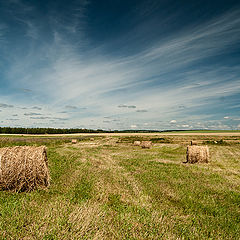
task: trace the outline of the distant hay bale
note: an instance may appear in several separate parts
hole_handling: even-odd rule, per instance
[[[197,141],[191,141],[191,145],[197,145]]]
[[[39,188],[45,188],[49,186],[50,182],[50,176],[48,166],[47,154],[45,146],[36,147],[30,146],[18,146],[14,147],[10,147],[0,148],[0,190],[10,190],[18,192],[21,191],[30,191]]]
[[[72,144],[76,144],[77,143],[77,139],[72,139],[71,143],[72,141]]]
[[[150,149],[152,145],[152,142],[150,141],[142,141],[140,146],[143,148],[147,148]]]
[[[209,159],[209,150],[208,146],[188,146],[187,148],[187,152],[186,161],[189,163],[198,163],[196,162],[203,163],[208,163]]]
[[[94,141],[94,138],[90,138],[90,141]]]
[[[141,141],[134,141],[133,145],[136,146],[140,146],[141,145]]]

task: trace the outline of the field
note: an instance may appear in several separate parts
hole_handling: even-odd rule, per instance
[[[5,191],[0,191],[0,239],[239,239],[240,233],[240,133],[201,133],[195,134],[191,133],[177,134],[153,134],[95,135],[93,140],[91,135],[84,135],[74,136],[78,140],[78,144],[71,144],[71,136],[46,137],[4,136],[0,137],[0,147],[19,145],[46,145],[48,149],[48,158],[51,177],[51,186],[47,191],[41,190],[28,193],[17,193]],[[184,164],[186,156],[186,148],[191,140],[195,140],[201,145],[207,144],[210,149],[210,164]],[[151,140],[155,145],[150,149],[143,149],[132,144],[134,140]]]

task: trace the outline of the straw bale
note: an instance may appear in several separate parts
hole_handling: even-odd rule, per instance
[[[72,139],[72,144],[76,144],[77,143],[77,139]]]
[[[140,146],[141,145],[141,141],[134,141],[133,145],[136,146]]]
[[[49,186],[50,182],[50,176],[48,166],[47,154],[45,146],[36,147],[30,146],[18,146],[14,147],[10,147],[0,148],[0,190],[10,190],[18,192],[21,191],[30,191],[39,188],[43,189]]]
[[[191,141],[191,145],[197,145],[197,141]]]
[[[209,159],[209,150],[208,146],[198,146],[194,145],[192,146],[187,146],[187,152],[186,161],[189,163],[198,163],[196,162],[204,163],[208,163]]]
[[[94,138],[90,138],[90,141],[94,141]]]
[[[141,147],[144,148],[151,148],[152,144],[152,142],[150,141],[142,141],[141,143]]]

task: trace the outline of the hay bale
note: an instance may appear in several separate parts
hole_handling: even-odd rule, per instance
[[[49,186],[50,182],[50,176],[48,166],[47,154],[45,146],[36,147],[30,146],[18,146],[14,147],[10,147],[0,148],[0,190],[12,190],[17,192],[22,191],[30,191],[34,189],[41,188],[45,188]]]
[[[150,149],[152,145],[152,142],[150,141],[142,141],[140,146],[143,148],[147,148]]]
[[[77,139],[72,139],[71,143],[72,141],[72,144],[76,144],[77,143]]]
[[[133,145],[136,146],[140,146],[141,145],[141,141],[134,141]]]
[[[191,141],[191,145],[197,145],[197,141]]]
[[[208,146],[188,146],[187,148],[187,152],[186,161],[189,163],[195,163],[199,162],[202,163],[208,163],[209,159],[209,150]]]
[[[94,141],[94,138],[90,138],[90,141]]]

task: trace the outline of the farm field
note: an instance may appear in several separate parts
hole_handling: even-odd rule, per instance
[[[240,132],[201,133],[151,134],[117,134],[79,135],[73,137],[79,141],[72,145],[70,136],[44,137],[4,136],[0,137],[0,147],[20,145],[46,145],[48,149],[48,159],[51,177],[50,189],[19,193],[0,191],[0,239],[239,239],[240,233]],[[206,164],[184,164],[186,157],[186,148],[191,140],[197,141],[199,145],[208,145],[210,150],[210,162]],[[154,144],[151,149],[143,149],[138,146],[133,146],[134,140],[151,140]]]

